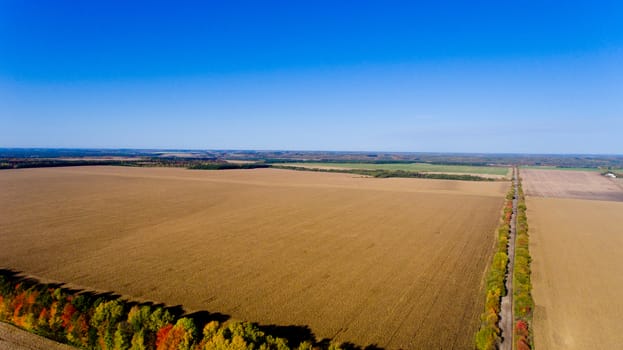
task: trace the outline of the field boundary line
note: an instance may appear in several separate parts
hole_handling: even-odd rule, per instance
[[[513,190],[512,209],[509,232],[509,239],[507,247],[508,262],[507,262],[505,282],[506,295],[501,298],[501,307],[499,325],[502,337],[499,347],[502,350],[513,350],[513,325],[514,321],[513,306],[513,285],[514,275],[515,253],[516,231],[518,200],[518,175],[515,167],[513,170]]]
[[[496,246],[492,261],[487,271],[485,278],[486,287],[485,290],[485,305],[483,313],[481,315],[481,325],[474,338],[476,348],[480,350],[491,350],[498,349],[502,341],[502,332],[500,320],[503,313],[502,308],[502,298],[509,295],[507,284],[512,281],[512,276],[509,272],[509,250],[513,250],[509,247],[511,228],[516,210],[517,189],[516,185],[517,177],[516,169],[514,166],[513,171],[513,180],[505,198],[502,214],[502,218],[496,232]],[[507,315],[504,319],[506,323],[510,321],[510,329],[512,329],[512,319],[508,317],[508,311],[505,311]],[[513,309],[507,297],[505,304],[505,310]],[[509,333],[506,326],[504,336]]]
[[[519,181],[518,194],[518,200],[516,224],[516,233],[515,260],[513,274],[513,305],[514,327],[513,331],[514,341],[513,345],[515,349],[521,350],[534,349],[532,326],[532,318],[534,307],[534,301],[532,297],[531,272],[531,258],[529,250],[529,238],[527,217],[526,210],[525,197],[521,183]]]

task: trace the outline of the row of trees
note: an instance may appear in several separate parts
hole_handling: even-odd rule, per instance
[[[0,169],[13,169],[30,168],[53,167],[81,166],[94,165],[126,165],[127,162],[116,160],[73,160],[51,159],[2,159],[0,162]]]
[[[304,171],[343,173],[347,173],[374,177],[379,178],[418,178],[437,179],[452,180],[475,181],[495,181],[495,179],[473,175],[463,174],[428,173],[411,171],[399,170],[373,169],[350,169],[346,168],[342,169],[316,168],[298,167],[294,166],[278,165],[273,164],[272,167],[282,169]]]
[[[11,169],[30,168],[53,167],[88,166],[102,165],[113,166],[144,167],[175,167],[195,169],[220,170],[231,169],[242,169],[265,168],[271,166],[262,162],[250,163],[230,163],[222,160],[212,159],[178,158],[143,157],[139,159],[64,159],[10,158],[4,159],[0,158],[0,169]]]
[[[487,273],[486,280],[486,290],[485,309],[481,316],[481,324],[479,329],[475,336],[475,344],[477,349],[482,350],[495,350],[500,340],[501,331],[498,326],[499,317],[501,306],[501,297],[506,294],[505,281],[508,260],[507,249],[512,215],[514,192],[513,186],[506,195],[502,219],[497,231],[497,240],[496,251],[493,257],[493,261],[491,266]]]
[[[532,348],[533,341],[531,328],[534,303],[531,293],[532,288],[531,281],[531,268],[530,270],[531,258],[529,252],[529,243],[528,226],[526,212],[526,207],[524,194],[520,183],[519,190],[516,235],[515,261],[513,277],[513,302],[515,322],[515,335],[516,349],[521,350],[527,350]]]
[[[217,162],[197,162],[199,163],[194,163],[189,166],[188,165],[188,169],[203,170],[219,170],[242,169],[267,168],[271,166],[269,164],[261,163],[239,163]]]
[[[57,341],[85,349],[119,350],[170,349],[182,350],[213,349],[289,349],[287,340],[267,334],[255,324],[246,322],[230,321],[223,323],[212,321],[199,328],[193,319],[175,316],[163,307],[148,305],[139,305],[119,299],[112,299],[95,295],[90,293],[70,291],[53,285],[42,284],[35,280],[19,278],[9,271],[0,270],[0,321],[11,323],[21,328]],[[316,344],[306,341],[298,345],[297,349],[313,349]],[[339,344],[326,344],[327,349],[341,349]]]

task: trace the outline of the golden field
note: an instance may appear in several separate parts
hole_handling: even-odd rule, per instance
[[[307,172],[270,169],[207,171],[166,168],[76,167],[0,171],[0,266],[49,280],[65,282],[78,288],[119,293],[131,299],[148,300],[183,306],[188,311],[206,310],[264,324],[309,326],[317,337],[395,348],[471,348],[483,306],[482,279],[493,250],[495,231],[508,182],[472,182],[420,179],[377,179],[348,174]]]
[[[530,249],[533,259],[532,268],[533,294],[535,302],[534,323],[535,347],[539,349],[616,349],[623,343],[623,325],[620,321],[620,316],[623,312],[623,302],[620,297],[623,286],[623,238],[621,224],[623,220],[623,202],[529,197],[527,203],[531,237]]]
[[[527,194],[527,213],[531,239],[533,297],[535,302],[534,319],[534,346],[539,349],[618,349],[623,342],[623,327],[619,321],[623,308],[623,303],[619,297],[623,288],[623,259],[620,253],[623,248],[623,238],[621,226],[623,219],[623,190],[618,179],[607,178],[596,172],[559,170],[521,169]]]
[[[521,169],[521,176],[524,181],[524,188],[528,196],[551,198],[568,198],[611,201],[623,201],[623,188],[619,179],[614,179],[608,178],[595,171],[552,170],[534,169]]]

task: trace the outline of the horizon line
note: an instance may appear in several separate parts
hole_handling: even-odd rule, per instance
[[[324,150],[320,149],[314,150],[290,149],[259,149],[231,148],[156,148],[148,147],[144,148],[126,147],[14,147],[0,146],[0,150],[86,150],[119,151],[123,150],[144,151],[153,151],[204,152],[279,152],[296,152],[313,153],[317,152],[336,153],[354,153],[358,154],[373,153],[400,154],[429,154],[472,155],[504,155],[527,156],[608,156],[623,157],[623,153],[540,153],[518,152],[466,152],[444,151],[394,151],[372,150]]]

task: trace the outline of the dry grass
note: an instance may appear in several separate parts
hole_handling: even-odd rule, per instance
[[[604,177],[598,172],[582,171],[560,170],[522,169],[521,174],[524,181],[524,189],[529,196],[602,200],[623,201],[623,189],[617,183],[617,179],[612,179]]]
[[[620,320],[623,309],[621,294],[623,290],[623,238],[621,226],[623,222],[623,203],[602,201],[546,198],[532,198],[527,200],[531,239],[533,294],[536,305],[534,316],[535,348],[540,349],[617,349],[623,344],[623,325]]]
[[[0,265],[34,275],[96,290],[111,290],[133,298],[183,305],[188,310],[207,310],[265,324],[308,325],[318,337],[331,337],[360,344],[374,343],[387,348],[470,348],[483,304],[481,282],[493,248],[493,234],[508,184],[414,179],[377,179],[350,175],[266,169],[219,171],[196,171],[160,168],[76,167],[0,171]]]

